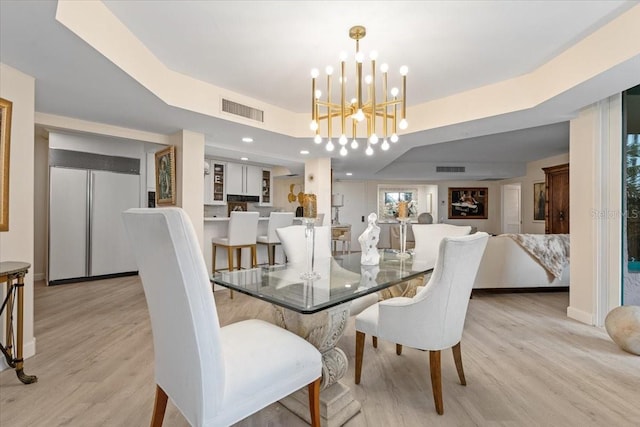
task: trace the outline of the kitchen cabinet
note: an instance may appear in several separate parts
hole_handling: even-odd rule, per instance
[[[226,163],[211,159],[207,159],[204,161],[209,163],[209,174],[204,176],[204,204],[209,205],[226,205],[226,184],[225,186],[227,165]]]
[[[262,169],[262,186],[260,204],[262,206],[273,206],[273,195],[272,174],[271,169]]]
[[[259,196],[261,195],[262,183],[262,168],[257,166],[239,164],[235,163],[227,163],[226,180],[226,194],[232,195]]]

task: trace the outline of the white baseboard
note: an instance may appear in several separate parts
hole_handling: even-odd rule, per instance
[[[23,343],[23,359],[25,360],[35,355],[36,349],[36,339],[34,336],[31,340]],[[14,369],[9,367],[6,363],[4,356],[0,360],[0,371],[3,371],[7,369]]]
[[[568,317],[583,323],[590,325],[594,325],[593,316],[592,314],[575,308],[570,306],[567,309],[567,315]]]

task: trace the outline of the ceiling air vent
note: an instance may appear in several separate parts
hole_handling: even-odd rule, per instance
[[[264,122],[264,111],[251,107],[234,102],[226,99],[222,99],[222,111],[228,113],[244,117],[255,121]]]
[[[464,173],[466,169],[464,166],[436,166],[436,172],[439,173]]]

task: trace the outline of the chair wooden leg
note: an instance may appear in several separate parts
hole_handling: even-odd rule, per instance
[[[437,351],[430,351],[430,373],[431,377],[432,389],[436,410],[439,415],[443,414],[442,382],[441,379],[441,351],[439,350]]]
[[[233,249],[231,246],[227,247],[228,267],[229,272],[233,271],[234,269],[234,254]],[[233,299],[234,295],[233,290],[230,289],[229,296],[230,294],[230,299]]]
[[[150,427],[160,427],[162,426],[167,404],[168,396],[161,387],[157,384],[156,389],[154,407]]]
[[[217,246],[214,244],[212,244],[212,273],[215,273],[216,271],[216,250]]]
[[[252,268],[256,268],[257,266],[257,245],[252,245],[251,248],[251,253],[252,261],[251,259],[252,264]]]
[[[269,265],[274,265],[275,263],[275,245],[271,244],[268,244],[267,247],[268,257],[268,261]]]
[[[308,385],[309,405],[310,410],[311,426],[314,427],[320,427],[320,403],[319,399],[320,393],[320,385],[322,377],[321,377]]]
[[[401,355],[402,353],[402,345],[398,344],[396,344],[396,353],[397,355]]]
[[[372,336],[372,346],[375,348],[377,348],[378,344],[377,338],[378,337]]]
[[[366,335],[362,332],[356,330],[356,347],[355,370],[355,384],[360,384],[362,367],[364,346],[365,340]]]
[[[455,364],[461,384],[466,386],[466,381],[464,373],[462,360],[460,342],[453,346],[452,349]]]

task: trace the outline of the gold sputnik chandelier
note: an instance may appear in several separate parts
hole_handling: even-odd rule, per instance
[[[350,131],[351,140],[350,147],[353,151],[359,147],[357,136],[363,134],[362,128],[366,125],[366,155],[374,154],[374,147],[379,144],[380,149],[385,151],[390,148],[389,140],[392,144],[398,141],[397,128],[407,129],[406,112],[406,77],[408,69],[405,65],[400,68],[402,79],[402,93],[395,87],[389,91],[387,84],[389,66],[384,63],[380,65],[382,91],[378,94],[376,90],[376,68],[377,52],[373,51],[369,55],[371,64],[370,73],[363,78],[364,55],[359,48],[359,41],[367,34],[364,26],[354,26],[349,31],[349,36],[356,41],[355,68],[355,83],[352,88],[355,92],[355,96],[347,102],[347,79],[345,73],[347,55],[343,52],[340,56],[340,103],[332,103],[332,82],[333,68],[326,66],[327,86],[326,100],[321,100],[322,92],[317,89],[316,80],[320,74],[317,68],[311,71],[312,81],[312,120],[309,128],[315,132],[314,143],[322,144],[321,124],[326,121],[326,151],[334,151],[333,137],[337,137],[341,155],[345,157],[348,153],[347,145],[350,142],[346,132]],[[367,100],[363,102],[363,81],[366,85]],[[339,134],[334,135],[333,126],[340,127]]]

